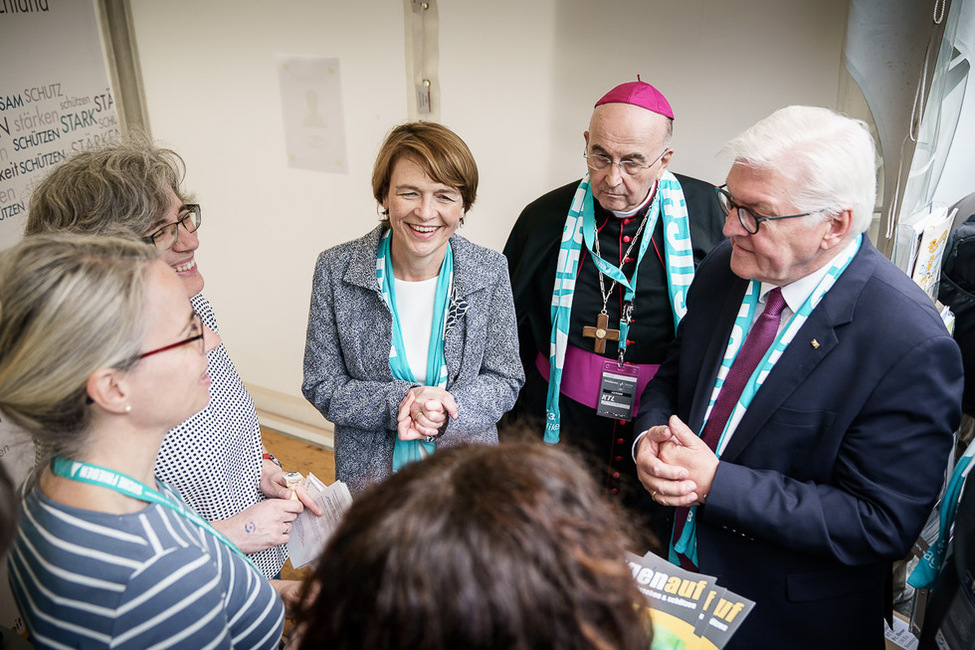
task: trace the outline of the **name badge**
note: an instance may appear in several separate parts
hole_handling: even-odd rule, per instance
[[[628,421],[632,418],[632,412],[637,385],[637,380],[639,373],[639,368],[631,364],[624,364],[621,368],[616,361],[608,361],[603,363],[600,387],[599,403],[597,411],[597,415],[610,418]]]

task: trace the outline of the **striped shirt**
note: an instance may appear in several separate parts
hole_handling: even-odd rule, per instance
[[[211,534],[165,506],[152,504],[137,513],[119,515],[69,507],[49,500],[36,486],[24,499],[20,530],[8,558],[11,587],[37,648],[277,648],[283,628],[284,610],[280,597],[264,576]],[[178,496],[165,485],[159,485],[160,492],[178,501]]]
[[[227,519],[266,499],[259,488],[263,462],[260,426],[253,401],[246,390],[226,349],[222,343],[208,353],[208,369],[211,380],[209,405],[200,412],[170,430],[162,443],[156,462],[155,473],[161,480],[180,493],[184,500],[209,521]],[[248,556],[269,577],[276,577],[287,558],[287,546],[280,545]],[[191,303],[207,327],[219,333],[216,318],[210,305],[202,293],[191,298]]]

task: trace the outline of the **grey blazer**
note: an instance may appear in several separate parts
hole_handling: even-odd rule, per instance
[[[391,474],[393,446],[397,437],[397,407],[414,383],[394,379],[389,366],[392,318],[376,280],[376,257],[383,225],[363,237],[320,253],[314,275],[304,361],[303,395],[334,425],[336,477],[346,483],[354,494]],[[454,261],[454,285],[445,339],[445,353],[448,376],[447,389],[458,403],[459,417],[451,421],[437,447],[468,443],[498,443],[496,423],[512,406],[525,379],[518,353],[516,322],[506,261],[500,253],[478,246],[455,234],[450,239]]]

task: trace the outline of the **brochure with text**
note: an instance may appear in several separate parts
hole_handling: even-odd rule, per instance
[[[655,638],[650,650],[718,650],[725,645],[754,606],[754,602],[740,596],[718,585],[714,577],[685,570],[652,553],[648,553],[642,557],[627,553],[627,560],[639,588],[646,597],[651,610]]]
[[[345,512],[352,503],[352,498],[346,485],[339,480],[328,487],[310,472],[304,482],[304,486],[325,512],[320,518],[307,510],[302,511],[294,521],[287,546],[293,567],[297,569],[312,565],[321,553],[331,535],[337,527]]]

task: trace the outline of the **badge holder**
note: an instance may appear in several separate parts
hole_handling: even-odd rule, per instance
[[[621,365],[617,361],[608,360],[602,364],[599,400],[597,415],[610,418],[627,421],[631,420],[639,372],[638,366],[625,363]]]

